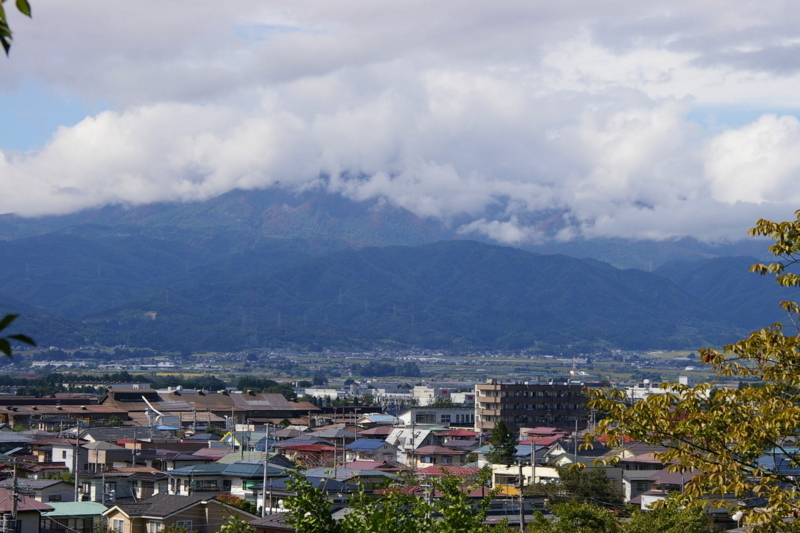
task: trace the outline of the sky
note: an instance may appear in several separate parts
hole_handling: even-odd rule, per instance
[[[686,236],[712,241],[742,238],[757,219],[788,220],[800,204],[800,13],[791,2],[695,0],[691,2],[492,0],[291,0],[188,1],[32,0],[33,19],[9,13],[14,40],[9,59],[0,58],[0,212],[30,217],[68,213],[113,204],[134,206],[163,201],[198,202],[231,190],[278,187],[292,191],[321,190],[361,201],[389,202],[423,217],[441,220],[463,234],[486,236],[506,244],[600,237],[664,239]]]

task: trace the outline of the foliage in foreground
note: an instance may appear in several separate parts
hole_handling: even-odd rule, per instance
[[[673,495],[666,505],[674,509],[686,506],[702,507],[712,505],[728,508],[731,513],[743,511],[743,524],[754,526],[753,533],[800,531],[800,522],[785,523],[785,519],[794,516],[800,505],[800,478],[790,474],[800,466],[800,454],[792,442],[800,435],[800,345],[800,306],[793,302],[781,302],[781,307],[787,312],[790,323],[785,325],[778,323],[750,334],[747,338],[725,346],[721,351],[705,348],[700,351],[701,358],[723,379],[732,381],[757,382],[757,386],[746,386],[732,389],[716,388],[710,383],[692,387],[671,384],[669,394],[655,395],[631,405],[621,390],[590,390],[589,407],[607,413],[607,417],[598,425],[597,434],[607,433],[610,437],[608,445],[618,445],[624,436],[667,447],[668,451],[660,456],[672,471],[696,473],[680,494]],[[750,235],[769,236],[776,242],[768,249],[779,261],[768,265],[754,265],[750,270],[762,275],[775,274],[779,284],[785,287],[800,287],[800,277],[789,270],[800,261],[800,210],[795,221],[776,223],[760,219]]]
[[[338,523],[331,516],[331,505],[321,490],[315,487],[301,474],[296,474],[288,487],[297,494],[285,499],[286,505],[290,512],[288,523],[299,533],[417,533],[424,531],[435,533],[504,533],[509,530],[504,523],[497,526],[483,525],[494,493],[487,490],[487,496],[474,502],[468,496],[469,492],[485,483],[486,476],[480,477],[477,483],[462,487],[463,480],[451,477],[432,481],[432,485],[423,489],[424,495],[411,494],[398,490],[388,490],[380,494],[369,494],[361,490],[353,495],[349,503],[351,511]],[[436,498],[431,498],[431,491],[435,492]]]

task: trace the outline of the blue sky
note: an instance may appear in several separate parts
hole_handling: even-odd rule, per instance
[[[205,200],[234,188],[282,188],[296,192],[319,186],[358,201],[385,201],[455,225],[465,235],[479,234],[510,244],[544,239],[539,213],[564,213],[565,227],[557,239],[604,236],[663,239],[688,235],[710,240],[740,237],[757,217],[782,218],[800,205],[800,53],[800,13],[782,1],[740,2],[721,11],[714,0],[634,2],[626,0],[560,2],[497,0],[375,2],[371,0],[305,0],[289,3],[272,0],[243,0],[232,10],[206,0],[115,2],[36,0],[32,21],[11,12],[15,40],[10,59],[0,60],[0,186],[0,213],[41,216],[115,204]]]

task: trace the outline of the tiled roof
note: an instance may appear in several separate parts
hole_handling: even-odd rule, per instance
[[[425,446],[419,448],[415,450],[415,455],[462,455],[467,452],[454,450],[441,446]]]

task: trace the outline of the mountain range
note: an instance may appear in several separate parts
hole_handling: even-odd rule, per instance
[[[274,191],[234,191],[208,201],[191,204],[163,204],[132,208],[113,206],[66,216],[24,219],[10,215],[0,217],[0,251],[5,259],[0,275],[0,310],[22,312],[18,327],[44,344],[68,347],[93,342],[168,349],[225,350],[271,346],[420,346],[457,349],[561,346],[579,343],[620,348],[687,347],[718,345],[782,318],[777,302],[793,296],[770,280],[748,273],[747,267],[765,257],[723,257],[763,252],[766,243],[757,241],[710,245],[687,239],[664,242],[637,242],[612,239],[553,244],[521,249],[464,239],[451,228],[384,203],[356,203],[341,197],[310,192],[298,196]]]

